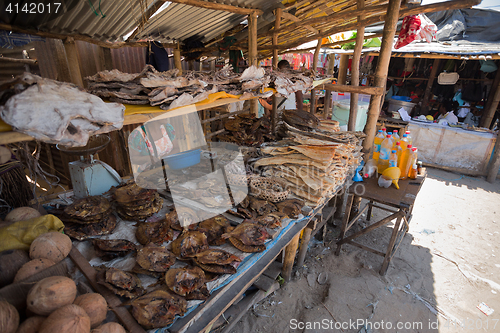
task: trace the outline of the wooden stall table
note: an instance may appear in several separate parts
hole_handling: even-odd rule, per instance
[[[415,180],[409,179],[399,181],[400,190],[396,189],[392,184],[388,189],[379,187],[377,183],[378,179],[374,177],[355,183],[349,187],[349,192],[339,240],[335,254],[339,255],[343,244],[350,244],[383,257],[384,258],[380,272],[381,275],[385,275],[390,262],[401,243],[405,234],[408,230],[411,219],[414,202],[426,177],[425,169]],[[385,253],[380,251],[355,242],[353,240],[369,232],[385,225],[396,218],[396,220],[389,243],[387,246]],[[347,237],[346,234],[365,212],[367,212],[367,219],[369,222],[373,208],[377,208],[390,212],[390,215],[378,221]],[[353,202],[354,196],[368,200],[368,203],[358,212],[354,218],[350,219],[351,207]]]
[[[400,133],[401,137],[404,132],[408,131],[409,122],[399,119],[391,118],[383,116],[378,117],[377,126],[377,130],[381,129],[382,127],[386,127],[388,132],[395,129]]]

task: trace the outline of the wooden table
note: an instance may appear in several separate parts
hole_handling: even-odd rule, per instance
[[[412,215],[413,206],[417,195],[426,177],[425,169],[422,174],[415,180],[407,179],[399,181],[400,190],[396,189],[393,185],[387,189],[379,187],[377,183],[378,179],[374,177],[352,184],[349,188],[349,193],[346,207],[341,229],[340,239],[337,243],[337,248],[335,254],[339,255],[343,244],[350,244],[383,257],[384,259],[379,273],[384,276],[391,260],[402,241],[404,236],[408,230]],[[396,221],[390,239],[385,252],[380,251],[355,242],[352,240],[385,225],[396,218]],[[380,220],[347,237],[346,234],[365,212],[367,213],[367,221],[370,221],[372,210],[374,208],[382,209],[392,214]],[[354,218],[350,219],[351,207],[355,196],[368,200],[368,203],[358,212]]]

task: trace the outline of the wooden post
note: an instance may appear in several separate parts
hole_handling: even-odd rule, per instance
[[[180,46],[178,43],[176,48],[173,50],[174,54],[174,62],[175,68],[179,70],[178,75],[179,76],[183,75],[182,74],[182,70],[181,55]]]
[[[297,261],[297,266],[300,267],[303,265],[307,251],[309,242],[311,237],[312,231],[311,227],[306,227],[304,230],[301,242],[300,243],[300,247],[298,256]]]
[[[324,110],[323,109],[325,118],[327,118],[331,115],[330,111],[331,103],[331,90],[325,90]],[[332,75],[334,70],[335,54],[329,54],[328,57],[328,62],[327,75]]]
[[[80,68],[80,62],[79,58],[78,53],[74,39],[72,37],[68,37],[64,42],[64,46],[68,63],[69,70],[70,72],[71,82],[83,88],[83,82],[81,73]]]
[[[357,29],[357,33],[354,52],[352,61],[351,70],[351,86],[359,86],[360,66],[361,53],[363,48],[365,27],[363,25]],[[350,112],[348,122],[348,131],[355,131],[357,117],[358,105],[358,93],[352,93],[350,100]],[[357,0],[357,6],[358,10],[364,10],[364,0]],[[359,23],[365,17],[361,15],[357,19]]]
[[[348,65],[349,59],[349,55],[345,54],[341,54],[340,58],[339,69],[337,84],[346,84]]]
[[[111,50],[110,48],[102,47],[99,46],[99,53],[100,71],[107,70],[112,70],[113,68],[112,58],[111,54]]]
[[[494,183],[498,173],[500,166],[500,135],[497,135],[496,144],[495,144],[493,156],[488,170],[487,181],[491,183]],[[498,105],[498,101],[497,99],[497,103]]]
[[[383,38],[376,70],[374,84],[377,87],[381,87],[385,90],[386,83],[389,64],[390,62],[394,37],[396,30],[396,26],[399,16],[399,11],[401,3],[401,0],[389,0],[389,6],[385,21],[383,32]],[[380,113],[381,104],[384,94],[371,96],[367,121],[364,131],[367,136],[363,142],[363,149],[366,156],[372,147],[375,134],[377,121]]]
[[[300,234],[300,233],[294,237],[286,247],[285,250],[285,256],[282,271],[282,275],[283,279],[287,282],[290,281],[291,277],[292,270],[299,242]]]
[[[278,120],[277,117],[277,107],[278,101],[276,95],[273,95],[272,103],[271,120],[271,129],[273,134],[275,134]],[[281,24],[281,20],[282,8],[277,8],[275,11],[275,25],[274,29],[277,30],[279,29]],[[273,70],[277,70],[278,62],[278,49],[273,49]],[[278,34],[274,33],[272,38],[272,42],[273,46],[277,46],[278,42]]]
[[[319,58],[319,54],[321,49],[322,41],[323,38],[318,38],[317,43],[317,44],[313,58],[313,71],[316,71]],[[310,113],[315,113],[316,111],[316,89],[312,89],[311,92],[310,109]]]
[[[431,72],[426,87],[422,101],[421,108],[421,114],[427,115],[426,114],[428,113],[429,109],[429,102],[431,94],[432,87],[440,64],[440,59],[435,59],[433,63]]]
[[[257,14],[253,11],[248,17],[248,50],[249,66],[257,66],[258,62],[257,61]],[[250,110],[251,114],[258,115],[258,100],[253,98],[250,102]]]
[[[483,116],[481,118],[481,126],[484,127],[489,128],[496,111],[500,97],[500,70],[497,71],[495,78],[491,87],[491,90],[486,103]]]

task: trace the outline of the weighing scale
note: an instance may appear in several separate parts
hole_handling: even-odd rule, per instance
[[[105,134],[101,134],[90,137],[87,145],[80,147],[68,147],[60,145],[56,145],[57,149],[67,154],[80,156],[80,160],[69,163],[69,169],[73,190],[75,197],[80,198],[102,194],[108,191],[113,186],[119,185],[122,181],[120,175],[109,165],[99,160],[94,159],[93,155],[103,150],[110,143],[110,137]]]

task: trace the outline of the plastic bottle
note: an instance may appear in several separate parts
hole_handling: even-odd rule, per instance
[[[364,178],[369,178],[373,176],[377,171],[377,161],[373,159],[369,159],[365,165],[362,172]]]
[[[394,147],[398,141],[399,143],[401,139],[398,133],[398,131],[394,131],[393,133],[394,143]]]
[[[402,151],[403,151],[401,146],[401,142],[399,141],[400,142],[396,142],[396,144],[394,148],[395,151],[396,149],[397,161],[397,166],[399,166],[401,162]]]
[[[385,138],[387,134],[386,128],[385,127],[381,129],[384,137]]]
[[[410,131],[406,131],[405,133],[407,136],[407,137],[409,144],[413,144],[411,134],[410,136]]]
[[[389,165],[389,161],[390,155],[392,148],[392,141],[391,137],[388,133],[386,137],[383,141],[381,145],[380,153],[378,161],[378,173],[382,173]]]
[[[396,150],[392,150],[390,155],[389,162],[389,167],[397,167],[397,152]]]
[[[418,172],[417,169],[417,164],[413,164],[412,169],[410,169],[409,174],[409,178],[412,179],[416,179],[417,177]]]
[[[412,147],[411,150],[410,156],[408,161],[409,167],[407,175],[409,176],[412,169],[413,165],[416,165],[418,153],[418,151],[416,147]]]
[[[408,144],[410,144],[408,139],[407,134],[403,134],[403,136],[400,141],[402,150],[404,151],[407,147]]]
[[[378,161],[380,151],[380,147],[382,142],[384,139],[383,133],[382,130],[379,130],[377,135],[375,136],[374,143],[373,155],[372,156],[373,160]]]
[[[395,143],[395,140],[393,136],[393,133],[391,132],[387,132],[387,135],[389,135],[391,140],[391,143],[394,147]]]
[[[401,169],[401,174],[400,179],[406,179],[410,168],[411,164],[409,164],[412,151],[411,152],[412,145],[408,145],[407,148],[402,151],[401,161],[399,165],[400,171]]]

